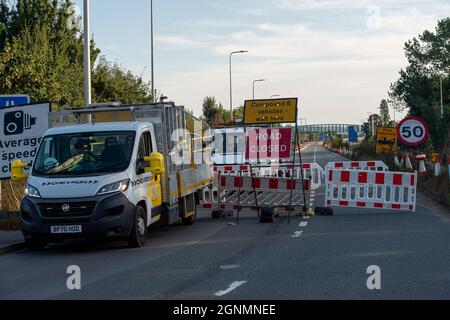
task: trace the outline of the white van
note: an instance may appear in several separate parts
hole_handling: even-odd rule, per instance
[[[148,227],[157,222],[168,225],[181,221],[185,224],[193,224],[195,220],[195,208],[204,187],[211,187],[213,175],[208,144],[204,141],[199,145],[193,142],[195,118],[172,103],[80,109],[50,113],[49,120],[52,127],[45,134],[36,157],[33,162],[29,176],[24,174],[23,169],[28,166],[19,160],[12,163],[12,179],[18,181],[27,180],[26,194],[21,203],[21,216],[24,227],[23,232],[27,243],[33,248],[43,248],[49,242],[73,238],[126,237],[131,247],[142,247],[146,240]],[[206,129],[205,124],[200,124],[200,129],[195,136],[202,137]]]

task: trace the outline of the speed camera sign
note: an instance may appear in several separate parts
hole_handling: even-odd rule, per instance
[[[423,119],[416,117],[407,117],[400,122],[397,128],[399,140],[403,143],[410,146],[416,146],[424,143],[428,139],[429,135],[429,131],[428,126]]]

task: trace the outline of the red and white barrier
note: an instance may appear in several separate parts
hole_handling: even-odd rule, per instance
[[[363,208],[405,210],[415,212],[416,206],[416,197],[417,173],[391,172],[360,170],[328,169],[326,175],[325,206],[338,207],[348,207]]]
[[[224,175],[216,176],[215,189],[203,193],[203,199],[197,209],[218,210],[218,209],[229,210],[236,210],[240,208],[246,208],[246,210],[256,210],[256,207],[276,207],[286,211],[294,211],[304,207],[309,207],[310,188],[311,186],[309,179],[303,179],[303,185],[305,190],[303,190],[301,179],[261,177],[255,177]]]
[[[300,179],[280,178],[256,177],[244,177],[223,175],[219,177],[219,187],[222,188],[239,189],[243,191],[253,191],[254,189],[258,189],[258,191],[264,191],[281,190],[285,191],[294,190],[303,190],[302,185]],[[308,191],[310,190],[310,179],[304,179],[304,189]]]
[[[384,162],[380,161],[347,161],[345,162],[330,162],[326,165],[325,170],[326,172],[330,169],[338,169],[359,170],[363,170],[384,171],[388,171],[389,169],[387,165]]]
[[[274,164],[270,166],[253,166],[253,177],[269,177],[290,178],[293,172],[296,179],[301,178],[299,165],[291,165],[293,164],[285,165]],[[324,170],[318,163],[302,163],[303,177],[311,181],[311,190],[316,190],[322,186],[324,182]],[[250,167],[249,165],[229,165],[225,166],[214,166],[214,172],[224,175],[239,176],[242,170],[242,176],[251,176]]]

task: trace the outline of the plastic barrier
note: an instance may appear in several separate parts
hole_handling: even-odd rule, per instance
[[[325,194],[325,206],[332,207],[352,207],[363,208],[405,210],[415,212],[416,206],[416,195],[417,173],[389,172],[384,172],[369,170],[328,169],[326,173]]]
[[[202,209],[215,210],[237,210],[240,208],[255,210],[262,207],[268,207],[281,208],[287,211],[295,211],[296,208],[302,210],[309,207],[310,188],[311,184],[309,179],[304,179],[304,193],[303,190],[301,179],[261,177],[256,177],[252,178],[247,176],[217,175],[215,180],[215,185],[217,185],[217,191],[209,194],[206,192],[202,201],[197,207],[200,212]],[[304,199],[303,194],[305,194],[306,200]]]
[[[294,167],[292,164],[288,165],[255,166],[253,166],[253,177],[269,177],[290,178],[294,171],[294,178],[301,179],[300,169],[298,165]],[[323,168],[318,163],[303,163],[302,167],[303,169],[303,178],[311,180],[311,190],[316,190],[323,185],[325,176]],[[226,175],[239,176],[241,170],[243,176],[251,176],[250,167],[249,165],[229,165],[225,166],[214,166],[214,172],[219,173],[222,175]]]
[[[325,170],[326,172],[330,169],[342,169],[359,170],[382,171],[388,171],[389,169],[387,165],[383,162],[381,161],[348,161],[344,162],[330,162],[326,165]]]

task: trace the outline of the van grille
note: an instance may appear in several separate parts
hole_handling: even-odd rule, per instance
[[[86,217],[91,216],[95,208],[96,202],[62,202],[58,203],[42,203],[38,204],[38,206],[42,216],[48,218],[57,218],[80,217]],[[63,211],[63,206],[69,205],[69,210],[66,212]]]

